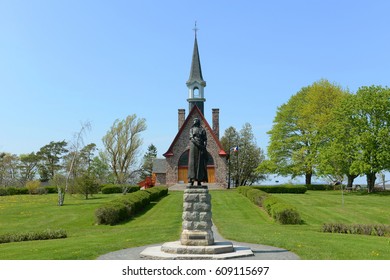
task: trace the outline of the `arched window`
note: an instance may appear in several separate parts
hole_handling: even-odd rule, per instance
[[[199,88],[195,87],[193,93],[194,91],[194,97],[196,98],[200,97],[200,93]]]

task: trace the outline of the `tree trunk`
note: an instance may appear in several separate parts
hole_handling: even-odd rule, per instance
[[[376,177],[376,173],[368,173],[366,174],[367,182],[368,192],[373,192],[374,190]]]
[[[353,189],[353,184],[354,180],[357,176],[356,175],[352,175],[348,174],[347,176],[348,180],[347,185],[347,191],[349,188],[349,190]]]
[[[64,202],[65,194],[62,190],[61,187],[58,187],[58,206],[63,206]]]
[[[310,172],[311,173],[306,173],[305,176],[305,184],[307,185],[311,185],[312,173]]]

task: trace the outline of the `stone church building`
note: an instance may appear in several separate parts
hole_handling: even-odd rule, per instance
[[[204,116],[204,105],[205,99],[204,90],[206,83],[203,78],[198,48],[197,37],[195,31],[195,39],[189,79],[186,83],[188,90],[189,115],[186,117],[185,109],[178,109],[178,132],[168,150],[163,154],[166,159],[155,159],[153,167],[153,174],[156,181],[156,185],[166,185],[171,186],[180,183],[187,183],[189,147],[189,131],[195,118],[200,119],[202,127],[206,130],[207,138],[207,150],[209,154],[209,158],[207,166],[209,183],[214,183],[223,187],[227,187],[227,154],[223,149],[219,139],[219,109],[212,109],[212,126],[210,126]]]

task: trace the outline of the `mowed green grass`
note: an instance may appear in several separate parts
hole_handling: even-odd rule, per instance
[[[226,238],[238,241],[263,244],[284,248],[296,253],[303,259],[348,260],[390,260],[390,237],[384,237],[323,233],[321,231],[323,223],[368,224],[390,224],[390,196],[345,194],[343,206],[341,192],[319,192],[309,191],[304,195],[284,194],[276,195],[297,208],[305,222],[301,225],[281,225],[272,221],[262,209],[252,204],[248,205],[248,199],[234,192],[212,192],[213,200],[213,219],[221,234]]]
[[[321,227],[323,223],[337,222],[350,224],[354,223],[369,224],[390,224],[390,196],[345,194],[343,206],[340,192],[316,192],[310,191],[303,195],[281,194],[276,196],[297,207],[304,221],[303,225],[281,225],[272,221],[264,211],[233,190],[211,191],[212,198],[213,220],[219,231],[225,238],[244,242],[264,244],[287,249],[297,254],[303,259],[324,259],[328,260],[349,259],[361,259],[365,260],[376,259],[390,259],[390,237],[382,237],[321,233]],[[63,207],[56,206],[57,195],[0,197],[0,233],[37,231],[49,228],[53,229],[64,228],[69,236],[65,239],[0,244],[0,259],[35,259],[39,260],[54,259],[94,259],[103,254],[121,249],[178,240],[181,232],[182,200],[183,192],[169,192],[168,196],[153,204],[141,214],[127,222],[116,226],[95,225],[94,211],[100,205],[113,199],[118,195],[95,195],[90,201],[78,196],[67,196]]]
[[[37,260],[70,259],[74,260],[83,259],[94,259],[103,254],[121,249],[176,240],[180,233],[181,226],[182,194],[172,192],[166,197],[160,200],[157,204],[153,203],[142,213],[128,222],[116,226],[102,225],[96,225],[94,214],[96,207],[113,199],[118,195],[95,195],[92,199],[86,200],[79,196],[66,196],[64,206],[60,207],[56,205],[57,195],[32,196],[28,195],[0,197],[0,234],[18,232],[38,231],[49,228],[54,229],[62,228],[66,230],[68,235],[66,239],[35,241],[0,244],[0,259],[18,259]]]

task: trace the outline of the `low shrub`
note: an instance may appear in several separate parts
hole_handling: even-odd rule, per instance
[[[57,187],[53,186],[45,186],[44,188],[46,189],[47,193],[51,194],[56,193],[58,192]]]
[[[3,187],[0,187],[0,196],[7,196],[8,194],[7,189]]]
[[[0,190],[0,196],[16,195],[20,195],[29,194],[29,190],[27,188],[23,187],[1,187]]]
[[[98,224],[102,224],[113,225],[120,223],[120,222],[125,220],[132,216],[132,209],[125,204],[119,201],[113,201],[102,206],[97,209],[96,208],[95,215]]]
[[[255,204],[261,207],[263,207],[263,201],[269,196],[266,192],[256,189],[249,189],[246,193],[246,197],[250,200]]]
[[[271,215],[275,221],[276,221],[282,224],[300,224],[302,221],[299,212],[293,207],[289,205],[282,203],[276,203],[272,205],[271,210]]]
[[[278,199],[274,196],[269,196],[264,200],[263,205],[263,207],[270,216],[272,216],[272,208],[274,204],[280,203],[280,200]]]
[[[114,225],[127,220],[133,216],[138,213],[148,205],[149,205],[151,201],[156,201],[163,196],[167,195],[168,191],[168,187],[155,187],[146,190],[142,190],[124,195],[96,209],[95,214],[97,224],[101,224]]]
[[[307,191],[307,187],[304,185],[274,185],[272,186],[256,186],[252,187],[258,189],[267,193],[288,193],[303,194]]]
[[[29,181],[26,183],[26,187],[28,190],[29,194],[38,194],[38,191],[40,195],[42,193],[41,182],[38,180],[32,180],[34,181]],[[38,190],[39,189],[41,190]]]
[[[329,224],[324,224],[322,228],[322,232],[332,233],[351,234],[371,235],[378,236],[389,236],[390,234],[390,225],[374,225],[356,224],[348,225],[340,223],[327,223]]]
[[[312,184],[310,185],[306,185],[306,186],[308,190],[319,191],[324,191],[337,190],[341,190],[341,187],[346,188],[346,186],[344,185],[338,184],[340,185],[323,184]]]
[[[12,233],[0,235],[0,243],[20,242],[24,241],[41,240],[58,239],[67,237],[67,235],[66,231],[62,229],[54,230],[47,229],[47,230],[36,232],[16,233]]]
[[[165,196],[168,194],[168,189],[167,187],[159,186],[158,187],[154,187],[143,190],[151,195],[150,199],[152,200],[150,201],[156,201]]]
[[[247,192],[252,189],[252,187],[246,186],[240,186],[236,188],[237,192],[245,196],[246,196]]]

